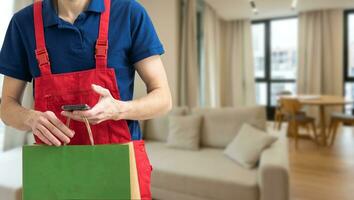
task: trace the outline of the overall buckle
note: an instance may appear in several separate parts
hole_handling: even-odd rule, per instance
[[[49,59],[48,53],[46,49],[47,48],[43,48],[41,49],[36,49],[35,52],[36,56],[39,66],[48,65],[50,64]]]
[[[107,58],[108,48],[108,40],[97,40],[96,45],[96,49],[95,58]]]

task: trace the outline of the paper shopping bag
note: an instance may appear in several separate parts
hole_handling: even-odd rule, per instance
[[[119,200],[140,199],[140,195],[133,143],[125,144],[103,145],[93,146],[64,146],[60,147],[42,146],[23,146],[23,200]]]

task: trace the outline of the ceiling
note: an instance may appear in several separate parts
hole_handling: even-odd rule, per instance
[[[292,0],[255,0],[256,5],[259,11],[257,15],[253,14],[249,1],[250,0],[205,0],[208,4],[212,6],[222,18],[229,20],[234,19],[250,18],[255,19],[259,19],[279,17],[289,16],[296,15],[298,12],[312,10],[334,8],[354,8],[354,0],[298,0],[298,7],[294,10],[291,9]]]

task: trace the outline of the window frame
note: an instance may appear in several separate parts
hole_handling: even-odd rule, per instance
[[[354,15],[354,9],[350,10],[348,10],[344,11],[344,82],[353,82],[354,84],[354,76],[349,76],[348,70],[349,68],[349,47],[350,49],[349,42],[349,17],[350,15]]]
[[[267,118],[269,119],[273,119],[275,110],[275,106],[272,106],[271,103],[272,84],[277,83],[292,83],[296,84],[296,78],[294,79],[272,79],[271,75],[272,65],[271,50],[272,52],[271,41],[272,36],[271,29],[271,22],[274,21],[281,20],[294,19],[298,19],[298,16],[286,16],[288,17],[268,18],[270,19],[253,20],[251,25],[264,24],[265,30],[265,70],[265,77],[263,78],[255,78],[255,84],[261,83],[265,83],[267,89],[266,93],[267,97],[266,96],[267,102],[266,108],[267,112]]]
[[[343,71],[343,75],[344,79],[343,80],[343,93],[346,98],[346,85],[347,83],[351,83],[354,84],[354,76],[350,76],[348,71],[349,69],[349,51],[350,47],[349,42],[349,16],[352,15],[354,16],[354,9],[344,10],[344,35],[343,46],[344,48],[343,52],[344,58],[343,65],[344,63]],[[354,108],[351,113],[354,114]]]

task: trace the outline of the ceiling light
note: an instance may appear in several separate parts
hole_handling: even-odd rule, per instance
[[[259,11],[258,10],[256,4],[254,0],[249,0],[252,10],[253,13],[257,15]]]

